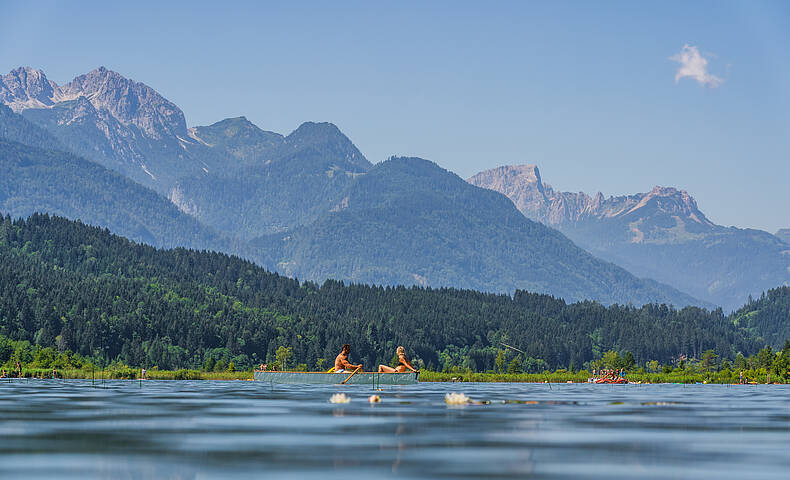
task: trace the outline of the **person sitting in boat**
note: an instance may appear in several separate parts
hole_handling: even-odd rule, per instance
[[[393,368],[387,365],[379,365],[378,370],[379,373],[403,373],[408,369],[416,373],[417,369],[413,367],[407,358],[405,354],[405,350],[403,346],[398,346],[396,351],[398,358],[398,363],[397,367]]]
[[[350,352],[350,344],[345,344],[342,346],[341,353],[335,358],[334,373],[349,373],[357,369],[361,369],[363,364],[355,365],[351,364],[348,360],[348,356]]]

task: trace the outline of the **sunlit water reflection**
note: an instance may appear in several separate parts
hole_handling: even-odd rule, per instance
[[[93,388],[90,381],[58,381],[0,380],[0,478],[240,478],[267,476],[275,478],[556,478],[790,478],[790,387],[710,385],[431,384],[383,388],[380,404],[368,404],[371,386],[281,386],[253,382],[167,381],[113,381]],[[447,406],[443,396],[448,392],[463,392],[483,405]],[[341,392],[351,397],[350,404],[329,404],[330,395]]]

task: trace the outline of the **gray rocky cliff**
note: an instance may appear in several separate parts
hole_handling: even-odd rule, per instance
[[[43,72],[29,67],[20,67],[13,70],[6,75],[0,76],[0,102],[8,106],[17,113],[27,108],[41,108],[53,105],[60,90],[55,83],[48,80]]]
[[[83,75],[79,76],[61,88],[61,99],[64,100],[81,96],[87,97],[97,109],[106,109],[122,124],[135,126],[150,138],[157,140],[170,136],[179,136],[185,139],[188,135],[184,114],[177,106],[160,95],[156,91],[144,84],[126,78],[113,71],[101,67]]]
[[[72,152],[104,165],[164,194],[182,177],[200,175],[205,172],[205,163],[200,160],[205,146],[190,137],[183,112],[174,104],[145,84],[128,79],[113,71],[100,67],[61,86],[47,79],[43,71],[21,66],[0,78],[0,101],[50,132]]]
[[[542,181],[535,165],[497,167],[480,173],[467,180],[472,184],[497,191],[508,196],[524,215],[560,230],[576,243],[596,255],[624,267],[639,276],[653,278],[707,301],[732,309],[744,303],[749,295],[758,296],[765,290],[790,282],[790,230],[783,230],[774,235],[764,231],[720,226],[708,219],[688,192],[677,188],[656,186],[648,192],[626,195],[605,197],[600,193],[592,197],[584,193],[558,192]]]
[[[519,165],[499,167],[476,174],[467,181],[471,184],[500,192],[508,196],[525,216],[551,226],[558,227],[575,224],[593,219],[609,219],[621,217],[633,217],[647,214],[654,215],[658,213],[673,217],[680,217],[706,227],[715,227],[698,208],[696,201],[685,191],[670,187],[655,186],[650,192],[606,198],[600,192],[593,196],[580,192],[557,192],[550,185],[543,182],[537,166],[533,165]]]

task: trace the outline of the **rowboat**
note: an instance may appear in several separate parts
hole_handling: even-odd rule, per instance
[[[340,384],[344,382],[348,384],[377,385],[412,385],[417,383],[419,374],[414,372],[392,373],[360,372],[353,375],[349,373],[303,372],[275,371],[254,371],[254,381],[284,384]]]
[[[600,378],[595,380],[591,383],[600,384],[626,384],[630,383],[624,378],[620,377],[616,379]]]

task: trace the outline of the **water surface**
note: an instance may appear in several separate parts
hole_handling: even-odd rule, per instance
[[[373,391],[370,386],[290,386],[241,381],[111,381],[93,387],[90,381],[37,380],[1,380],[0,387],[0,478],[301,478],[655,478],[788,478],[790,470],[790,386],[515,384],[421,384]],[[449,406],[443,400],[446,392],[462,392],[485,405]],[[329,404],[330,395],[341,392],[351,397],[350,404]],[[366,398],[376,392],[383,402],[370,405]]]

